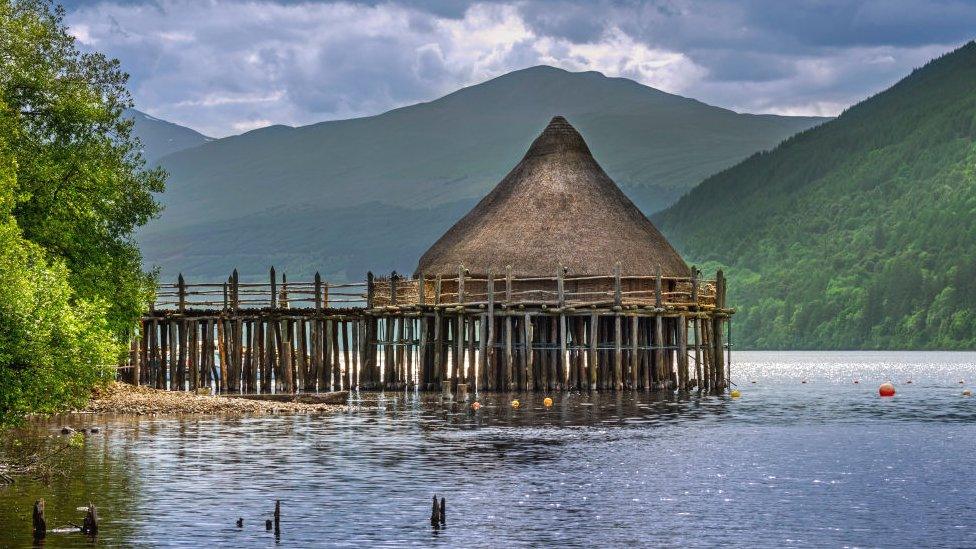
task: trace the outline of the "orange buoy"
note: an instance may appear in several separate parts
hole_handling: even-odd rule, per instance
[[[477,401],[476,401],[471,404],[471,406],[472,410],[476,411],[478,410],[483,406]]]
[[[520,402],[516,399],[511,402],[512,409],[513,408],[519,408],[520,406]]]
[[[548,397],[546,397],[543,402],[544,406],[546,407],[550,407],[553,405],[553,401],[552,398]]]
[[[895,389],[894,385],[890,382],[884,382],[879,388],[879,395],[882,397],[891,397],[895,395]]]

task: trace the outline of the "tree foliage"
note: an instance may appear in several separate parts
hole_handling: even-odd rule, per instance
[[[730,303],[740,309],[735,318],[737,338],[743,346],[766,348],[976,348],[976,192],[976,44],[970,43],[918,70],[888,90],[849,109],[837,119],[793,137],[771,152],[759,154],[706,180],[674,206],[655,217],[661,227],[690,258],[725,266],[729,279]]]
[[[151,294],[154,278],[141,270],[141,256],[131,237],[133,230],[159,212],[152,193],[162,191],[165,175],[160,169],[145,170],[138,140],[131,136],[131,122],[121,116],[132,101],[125,87],[127,76],[119,70],[118,63],[98,54],[80,53],[64,27],[62,10],[43,0],[0,0],[0,424],[30,411],[49,412],[86,397],[93,383],[108,376],[122,349],[121,344]]]

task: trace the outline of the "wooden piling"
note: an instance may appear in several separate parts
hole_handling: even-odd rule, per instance
[[[43,540],[46,536],[46,532],[45,503],[44,499],[39,499],[35,501],[32,512],[33,539],[36,541]]]

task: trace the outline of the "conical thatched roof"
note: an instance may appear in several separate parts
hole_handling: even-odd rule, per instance
[[[456,274],[460,263],[473,273],[485,274],[490,267],[498,274],[511,264],[514,274],[521,276],[554,276],[559,266],[565,266],[570,274],[602,275],[611,273],[615,263],[620,262],[623,275],[654,275],[660,265],[664,276],[688,276],[691,270],[663,236],[606,174],[593,157],[582,137],[563,117],[557,116],[548,125],[516,167],[483,199],[435,243],[420,259],[418,271],[427,274]]]

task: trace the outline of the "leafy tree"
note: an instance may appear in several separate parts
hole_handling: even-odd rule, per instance
[[[7,140],[16,163],[16,195],[13,213],[25,238],[45,248],[52,256],[62,259],[69,272],[69,283],[81,298],[102,299],[108,306],[108,324],[120,336],[140,313],[152,290],[152,277],[141,270],[141,254],[132,239],[133,230],[157,214],[160,208],[152,194],[164,190],[165,173],[159,168],[145,170],[139,142],[132,136],[132,121],[121,115],[133,103],[126,87],[127,75],[120,70],[118,62],[97,53],[79,53],[63,22],[63,9],[43,0],[0,0],[0,95],[13,126]]]
[[[131,101],[117,63],[97,54],[80,54],[63,25],[63,11],[42,0],[0,0],[0,426],[31,412],[52,412],[84,401],[94,384],[110,377],[123,350],[123,341],[152,291],[153,276],[140,271],[140,253],[131,238],[132,231],[159,211],[151,193],[162,191],[165,174],[159,170],[145,170],[138,141],[131,136],[131,124],[120,116]]]

